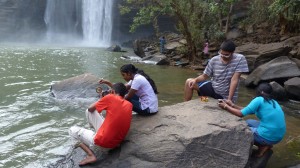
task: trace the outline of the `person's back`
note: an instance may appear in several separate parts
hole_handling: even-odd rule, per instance
[[[95,143],[96,144],[102,147],[109,148],[113,148],[120,144],[124,139],[127,134],[130,127],[131,118],[132,114],[132,104],[128,101],[124,99],[120,96],[112,94],[108,94],[99,101],[100,102],[95,105],[97,111],[107,110],[106,111],[106,116],[104,121],[97,133],[94,139]]]
[[[248,108],[242,110],[244,115],[246,115],[252,111],[252,114],[256,113],[255,114],[260,120],[260,124],[257,129],[257,132],[264,138],[271,141],[280,141],[284,136],[286,131],[286,127],[284,113],[281,108],[279,104],[274,100],[272,99],[268,101],[264,100],[264,98],[259,96],[252,100],[250,104],[246,107],[244,108]]]
[[[152,87],[148,81],[144,76],[140,74],[136,74],[132,82],[131,87],[133,89],[137,90],[136,93],[140,100],[142,109],[149,107],[151,112],[157,112],[158,110],[158,101],[157,96],[152,88]]]

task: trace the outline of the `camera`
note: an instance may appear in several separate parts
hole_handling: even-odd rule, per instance
[[[110,93],[110,90],[103,90],[103,88],[99,87],[98,88],[97,86],[96,91],[101,97],[103,97]]]
[[[103,97],[110,93],[110,90],[105,90],[104,92],[103,90],[101,94],[102,96]]]

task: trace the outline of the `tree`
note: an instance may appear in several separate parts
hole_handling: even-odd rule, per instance
[[[134,18],[131,27],[131,31],[133,31],[140,26],[146,24],[154,23],[157,33],[159,29],[157,23],[157,18],[162,15],[166,15],[172,18],[176,21],[176,27],[184,36],[187,42],[187,51],[186,56],[190,61],[194,62],[197,56],[197,51],[202,51],[203,43],[205,41],[204,36],[205,33],[209,33],[213,37],[219,34],[221,34],[223,27],[222,21],[223,17],[227,15],[226,27],[225,31],[227,31],[230,23],[230,17],[233,5],[237,0],[205,0],[161,0],[125,0],[126,4],[120,7],[121,13],[125,13],[130,11],[133,7],[138,9],[138,13]],[[219,26],[217,21],[215,20],[219,20]]]
[[[295,32],[299,32],[300,26],[300,1],[298,0],[274,0],[274,2],[270,5],[269,9],[271,13],[271,16],[275,17],[279,22],[281,29],[280,35],[281,34],[283,34],[287,32],[288,31]]]

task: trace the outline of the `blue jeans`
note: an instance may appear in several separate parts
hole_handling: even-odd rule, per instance
[[[150,111],[149,107],[143,110],[141,108],[141,102],[140,104],[138,96],[135,95],[135,96],[131,98],[130,102],[132,103],[133,107],[133,111],[134,111],[141,115],[151,115],[156,113],[150,113]]]
[[[253,133],[254,139],[254,144],[259,145],[266,146],[266,145],[270,146],[275,144],[279,142],[280,141],[270,141],[262,137],[258,134],[257,129],[260,123],[260,121],[252,119],[248,119],[247,121],[246,119],[246,122],[250,128]]]

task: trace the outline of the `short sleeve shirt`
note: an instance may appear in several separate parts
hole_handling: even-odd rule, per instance
[[[208,63],[204,71],[204,73],[212,78],[212,85],[216,93],[227,99],[229,94],[231,79],[235,72],[239,72],[243,73],[244,72],[248,72],[248,65],[246,60],[244,56],[240,54],[234,53],[232,59],[229,63],[225,64],[220,60],[222,59],[220,55],[218,55],[212,58]],[[235,101],[237,100],[238,92],[238,85],[234,93],[233,100]]]
[[[262,137],[270,141],[280,141],[283,137],[286,131],[286,127],[284,113],[281,108],[279,104],[274,100],[267,101],[262,97],[257,97],[251,101],[245,108],[241,110],[243,116],[249,115],[250,114],[254,114],[260,119],[260,123],[257,129],[258,134]],[[274,102],[275,107],[274,109],[273,104]]]
[[[101,112],[106,109],[106,115],[105,119],[103,123],[97,132],[94,138],[94,143],[99,146],[107,148],[114,148],[122,142],[127,134],[129,130],[132,116],[132,104],[128,101],[124,99],[120,96],[113,94],[108,94],[102,98],[97,102],[95,106],[97,111]]]
[[[139,74],[135,74],[134,78],[131,83],[131,89],[132,89],[136,90],[136,94],[139,98],[139,100],[141,104],[141,109],[143,110],[149,107],[151,113],[152,112],[157,112],[158,110],[158,100],[157,96],[154,92],[152,87],[148,81],[145,77]]]

